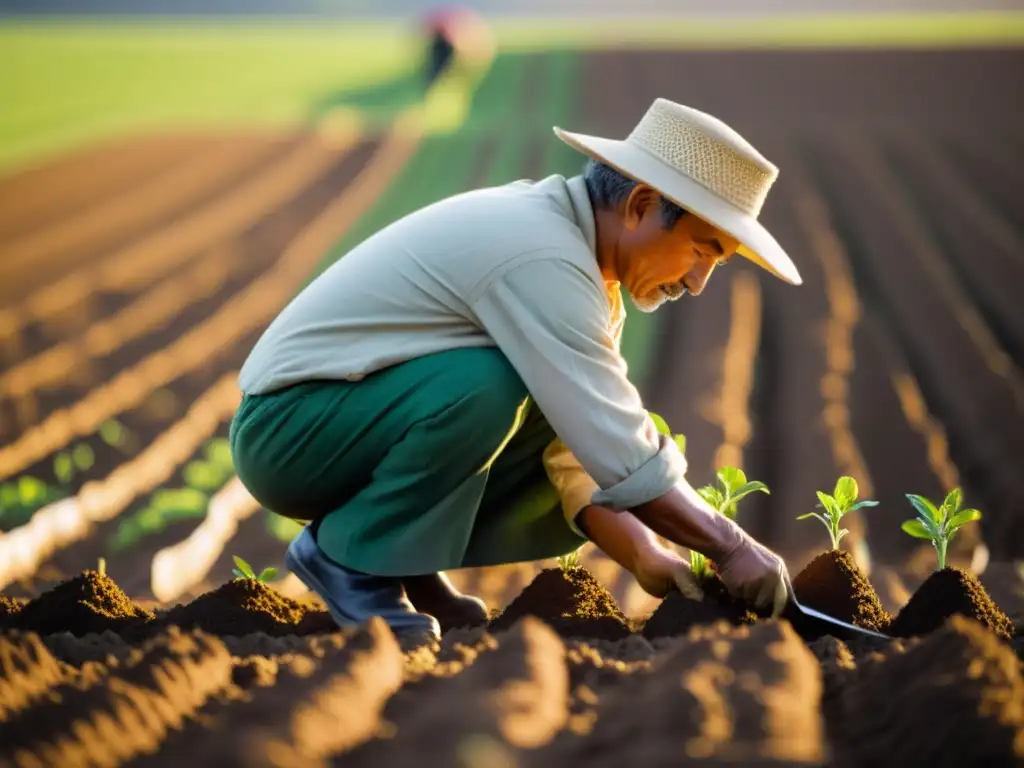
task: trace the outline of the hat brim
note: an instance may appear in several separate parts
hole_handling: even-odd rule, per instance
[[[554,126],[556,136],[574,149],[615,168],[631,179],[647,184],[684,209],[707,221],[738,240],[741,244],[736,252],[791,285],[802,285],[802,279],[796,266],[778,242],[755,218],[744,213],[697,182],[680,173],[649,153],[625,141],[609,139],[570,132]]]

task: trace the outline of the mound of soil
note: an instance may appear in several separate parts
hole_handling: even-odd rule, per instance
[[[982,584],[971,574],[958,568],[947,567],[932,574],[918,589],[896,617],[888,629],[889,634],[899,637],[909,637],[925,635],[939,629],[952,615],[961,615],[975,620],[985,626],[1004,639],[1010,639],[1014,633],[1013,624],[1003,611],[992,601]]]
[[[815,557],[793,580],[793,588],[799,601],[803,604],[842,621],[879,632],[885,632],[892,618],[884,609],[874,589],[849,552],[841,550],[830,550]],[[854,633],[803,615],[790,604],[784,614],[801,636],[810,641],[825,635],[832,635],[845,639]]]
[[[837,741],[835,752],[843,765],[926,765],[930,766],[1019,765],[1024,758],[1024,683],[1019,662],[1010,648],[979,623],[961,616],[953,616],[946,625],[931,635],[876,664],[858,669],[856,682],[846,688],[842,700],[842,710],[831,723]]]
[[[4,595],[0,595],[0,629],[13,626],[17,616],[27,601]]]
[[[78,636],[110,630],[119,633],[135,630],[153,619],[154,615],[135,604],[111,578],[88,569],[78,576],[63,582],[24,605],[10,619],[9,625],[41,634],[65,632]]]
[[[685,635],[692,627],[724,621],[736,626],[754,624],[760,617],[749,606],[731,596],[716,574],[702,584],[705,596],[703,601],[692,600],[673,589],[644,624],[642,632],[647,640]]]
[[[326,611],[304,605],[283,595],[255,580],[239,578],[226,583],[214,591],[206,593],[187,604],[175,607],[154,624],[175,625],[184,629],[200,629],[215,635],[236,636],[257,633],[265,633],[272,636],[297,635],[337,631],[338,627]]]
[[[551,568],[543,570],[503,612],[489,624],[491,632],[500,632],[510,628],[524,616],[531,615],[539,618],[565,637],[588,637],[596,639],[615,640],[629,635],[631,630],[623,613],[610,593],[583,567],[569,569]]]

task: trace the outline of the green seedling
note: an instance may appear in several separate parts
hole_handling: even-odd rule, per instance
[[[266,567],[257,576],[251,566],[243,559],[235,554],[233,559],[237,567],[231,570],[238,578],[249,579],[264,583],[274,578],[277,574],[277,569],[272,567]]]
[[[738,502],[755,491],[770,494],[768,487],[760,481],[748,481],[746,475],[741,469],[733,467],[723,467],[715,474],[719,485],[707,485],[697,489],[697,493],[720,514],[735,522],[738,512]],[[710,576],[711,570],[707,558],[700,553],[691,550],[690,555],[692,572],[699,580]]]
[[[686,444],[686,437],[682,434],[673,434],[666,421],[659,415],[649,411],[649,415],[654,423],[658,432],[666,435],[672,438],[681,453],[685,454]]]
[[[936,550],[939,570],[946,568],[947,546],[962,526],[981,518],[981,512],[976,509],[961,509],[962,501],[962,493],[960,488],[955,488],[948,493],[940,507],[936,508],[932,502],[922,496],[911,494],[905,495],[918,512],[918,517],[904,522],[901,527],[904,532],[916,538],[930,540]]]
[[[70,483],[74,476],[75,472],[74,462],[70,453],[65,451],[55,455],[53,463],[53,470],[55,478],[62,484],[66,484]]]
[[[87,471],[93,467],[95,460],[95,455],[93,450],[88,444],[80,443],[73,448],[71,454],[71,458],[76,468],[81,471]]]
[[[97,571],[101,577],[106,575],[106,561],[104,557],[98,558]]]
[[[580,558],[578,550],[569,553],[556,558],[558,564],[563,571],[567,571],[579,567],[579,562]]]
[[[114,534],[108,540],[108,545],[115,553],[134,547],[139,541],[147,536],[161,532],[168,526],[179,521],[205,516],[209,502],[209,496],[202,491],[192,488],[180,488],[178,489],[161,489],[152,494],[148,505],[133,515],[122,520]]]
[[[120,422],[115,419],[110,419],[99,426],[99,435],[102,441],[109,446],[114,447],[122,447],[128,439],[128,431]]]
[[[60,489],[32,476],[24,475],[0,485],[0,531],[8,531],[28,522],[36,511],[47,505],[64,498],[66,494]]]
[[[820,491],[816,492],[819,501],[817,507],[823,509],[822,513],[812,512],[799,516],[798,520],[814,517],[824,524],[829,533],[833,550],[838,550],[841,541],[850,531],[840,527],[840,521],[846,514],[861,508],[877,506],[879,502],[872,500],[866,500],[856,501],[859,491],[858,484],[854,478],[847,476],[843,476],[838,479],[832,495]]]

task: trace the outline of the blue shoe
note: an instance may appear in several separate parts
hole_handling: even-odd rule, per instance
[[[323,599],[332,617],[339,626],[360,625],[373,616],[380,616],[387,622],[395,635],[413,633],[429,633],[435,640],[441,636],[438,622],[433,616],[416,612],[406,595],[400,578],[375,576],[348,569],[330,560],[319,548],[308,526],[291,542],[286,555],[286,567],[308,587]]]

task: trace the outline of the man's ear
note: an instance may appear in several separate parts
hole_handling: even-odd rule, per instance
[[[623,227],[632,230],[639,226],[642,219],[651,213],[652,209],[660,205],[660,193],[645,183],[638,183],[632,190],[624,203],[623,216]]]

